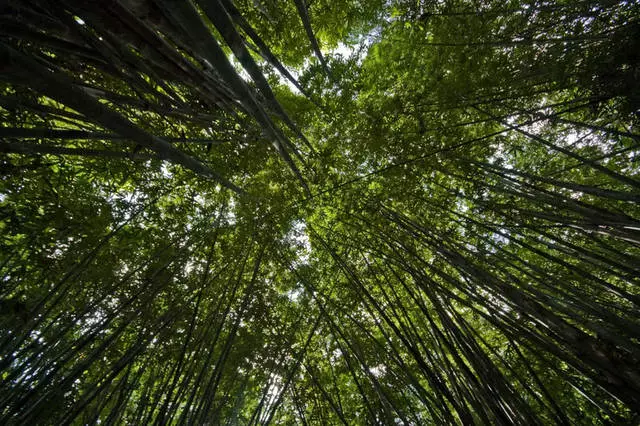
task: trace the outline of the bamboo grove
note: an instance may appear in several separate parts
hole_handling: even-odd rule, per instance
[[[610,0],[405,1],[303,0],[7,0],[0,2],[0,424],[203,424],[634,425],[640,421],[640,132],[640,4]]]

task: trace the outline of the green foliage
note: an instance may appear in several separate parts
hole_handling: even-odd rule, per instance
[[[640,232],[640,169],[638,165],[638,3],[622,1],[396,1],[118,1],[98,6],[77,0],[10,2],[0,11],[0,272],[0,424],[621,424],[637,424],[640,404]],[[331,53],[337,46],[349,46],[349,54]]]

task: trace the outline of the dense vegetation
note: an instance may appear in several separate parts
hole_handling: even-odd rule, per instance
[[[630,1],[314,0],[111,0],[11,0],[0,3],[0,424],[326,424],[631,425],[640,422],[640,132],[640,3]]]

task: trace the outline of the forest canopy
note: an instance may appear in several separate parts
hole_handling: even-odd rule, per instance
[[[638,425],[640,417],[640,2],[592,0],[392,0],[5,0],[0,7],[0,424],[137,424],[256,425],[261,424],[554,425]]]

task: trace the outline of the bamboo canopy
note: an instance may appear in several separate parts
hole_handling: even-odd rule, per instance
[[[488,424],[637,424],[640,414],[640,187],[639,145],[640,7],[625,1],[398,2],[229,0],[11,0],[0,3],[0,424]],[[353,45],[348,54],[336,52],[340,42]]]

